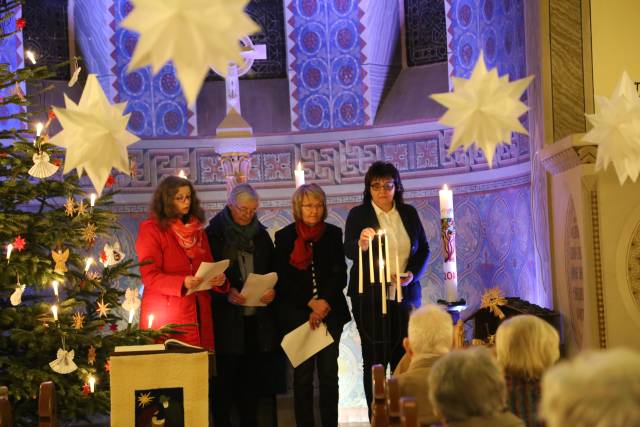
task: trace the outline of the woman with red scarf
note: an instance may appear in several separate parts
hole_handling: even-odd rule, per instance
[[[338,425],[338,356],[339,342],[343,327],[351,318],[343,291],[347,283],[346,265],[343,248],[341,228],[324,222],[327,216],[326,195],[317,184],[301,185],[293,194],[292,203],[294,222],[276,233],[275,246],[278,278],[276,301],[281,329],[284,335],[306,322],[312,330],[324,323],[335,341],[294,369],[294,407],[297,426],[314,426],[313,401],[313,380],[316,369],[319,382],[320,416],[323,427]]]
[[[211,308],[211,297],[208,290],[200,291],[187,295],[187,291],[201,284],[202,279],[194,276],[201,262],[213,262],[207,237],[203,227],[204,213],[191,182],[177,176],[168,176],[157,186],[151,205],[151,217],[141,223],[136,244],[136,248],[139,262],[144,263],[140,268],[144,289],[140,317],[142,327],[151,327],[157,330],[168,324],[193,324],[195,325],[175,328],[186,333],[175,336],[186,343],[214,350],[213,326]],[[228,292],[228,283],[224,274],[211,279],[210,284],[214,292],[224,293]],[[150,315],[154,315],[152,325],[148,325]]]

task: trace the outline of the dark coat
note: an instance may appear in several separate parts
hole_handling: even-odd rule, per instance
[[[411,242],[410,256],[408,260],[407,271],[412,272],[414,281],[403,288],[403,304],[408,304],[418,308],[421,304],[421,287],[419,281],[420,277],[425,273],[430,252],[425,232],[418,214],[413,206],[402,203],[396,203],[396,208]],[[372,202],[366,202],[351,209],[348,215],[345,227],[345,238],[344,247],[346,255],[349,259],[354,260],[351,268],[348,294],[353,300],[358,294],[358,243],[362,229],[370,227],[378,231],[380,227]],[[368,257],[363,254],[363,276],[365,285],[369,283],[369,270]]]
[[[285,334],[309,320],[311,309],[307,306],[313,295],[313,289],[311,269],[301,271],[291,265],[289,261],[297,235],[295,222],[278,231],[275,236],[276,266],[279,277],[276,296],[281,332]],[[331,224],[326,224],[326,229],[323,235],[313,246],[313,262],[316,274],[316,281],[318,292],[318,298],[326,300],[332,309],[325,319],[328,329],[333,336],[340,333],[343,327],[351,318],[344,293],[347,282],[346,265],[344,255],[341,229]]]
[[[216,349],[218,353],[240,354],[244,353],[244,307],[229,303],[225,295],[212,295],[212,301],[216,340]],[[265,227],[259,222],[259,230],[254,239],[255,250],[253,258],[255,274],[264,274],[275,271],[273,260],[274,250],[272,241]],[[277,337],[275,311],[273,303],[266,307],[256,307],[256,315],[258,319],[259,351],[270,351],[277,347]],[[205,230],[215,259],[223,259],[223,252],[225,244],[224,230],[225,224],[221,211],[210,220]],[[225,273],[233,287],[240,291],[244,285],[237,261],[232,260],[229,267]]]

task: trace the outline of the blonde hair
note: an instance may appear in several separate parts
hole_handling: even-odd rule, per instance
[[[519,315],[508,319],[499,326],[496,333],[496,351],[498,363],[502,366],[506,373],[533,379],[541,378],[542,374],[559,359],[559,337],[555,328],[545,321],[535,316],[529,315]]]
[[[321,201],[323,205],[323,222],[327,217],[327,212],[326,197],[325,193],[319,185],[315,184],[305,184],[298,187],[292,196],[292,208],[294,219],[297,221],[302,220],[302,204],[305,196]]]
[[[413,352],[417,354],[427,354],[431,353],[442,354],[449,352],[452,346],[453,334],[453,325],[451,316],[443,309],[440,306],[429,304],[414,311],[409,318],[408,327],[408,335],[409,343]]]

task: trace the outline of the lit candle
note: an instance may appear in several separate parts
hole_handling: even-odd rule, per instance
[[[7,250],[6,257],[8,263],[10,259],[10,258],[13,248],[13,244],[9,243],[7,246]]]
[[[369,268],[370,282],[372,285],[375,281],[374,269],[373,258],[373,242],[372,237],[370,234],[368,238],[369,246],[368,250],[369,254]]]
[[[134,317],[135,312],[134,309],[130,309],[129,312],[128,324],[132,324]]]
[[[151,329],[152,327],[153,322],[154,318],[154,315],[152,314],[151,313],[148,317],[148,329]]]
[[[358,289],[360,294],[363,293],[363,270],[362,261],[363,263],[362,249],[358,243]]]
[[[25,52],[25,56],[31,61],[31,63],[35,65],[36,64],[36,60],[34,52],[30,50],[26,50]]]
[[[57,280],[53,280],[55,281],[52,281],[52,285],[54,293],[54,294],[57,298],[59,295],[58,290],[59,282]]]
[[[298,162],[296,169],[294,170],[295,184],[296,188],[300,187],[300,186],[305,184],[305,179],[304,170],[302,169],[301,162]]]
[[[90,375],[88,378],[89,385],[91,393],[94,393],[95,389],[95,379],[93,375]]]
[[[85,261],[85,267],[84,271],[87,272],[88,272],[90,268],[94,263],[94,259],[91,257],[87,257]]]
[[[53,315],[54,321],[58,321],[58,309],[57,305],[53,305],[51,308],[52,313]]]
[[[95,206],[95,202],[97,197],[96,193],[91,193],[90,198],[90,206],[93,207]]]
[[[386,269],[386,281],[387,283],[391,283],[391,279],[390,274],[391,265],[389,253],[389,247],[388,234],[386,231],[384,235],[385,237],[384,241],[385,251],[385,264],[387,268]]]
[[[381,228],[378,232],[378,249],[379,275],[379,279],[381,284],[384,284],[385,281],[384,264],[382,252],[382,235],[384,231]]]
[[[180,169],[179,173],[178,174],[179,177],[185,179],[186,179],[186,175],[184,171],[182,170],[184,169]]]
[[[42,131],[44,127],[42,123],[40,122],[39,121],[36,125],[36,136],[39,137],[41,136]]]
[[[445,185],[443,189],[439,191],[442,242],[444,251],[443,258],[443,269],[446,298],[447,302],[454,302],[458,300],[457,287],[457,269],[456,265],[455,228],[453,206],[453,198],[452,191]]]
[[[395,249],[395,259],[396,281],[396,290],[397,300],[398,302],[402,302],[402,290],[400,277],[399,260],[398,256],[397,247]]]
[[[387,314],[387,295],[386,284],[384,281],[384,262],[381,258],[380,260],[381,266],[381,278],[382,298],[381,296],[382,302],[382,314],[385,315]]]

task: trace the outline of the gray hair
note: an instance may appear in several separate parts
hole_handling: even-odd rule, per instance
[[[432,353],[443,354],[449,352],[451,348],[453,339],[453,325],[451,316],[443,309],[439,306],[430,304],[422,307],[414,311],[411,315],[408,324],[408,336],[411,349],[415,354],[425,354]]]
[[[462,350],[456,350],[441,357],[432,367],[429,377],[429,398],[437,413],[449,422],[456,421],[463,421],[473,416],[483,417],[490,416],[503,412],[506,407],[506,386],[504,377],[489,350],[481,347]]]
[[[542,396],[539,409],[540,416],[546,423],[547,427],[616,427],[637,426],[640,419],[640,353],[624,348],[617,348],[611,350],[590,352],[581,354],[572,361],[563,362],[548,370],[542,378]]]
[[[243,183],[235,186],[230,192],[228,196],[227,203],[231,205],[237,206],[238,202],[242,199],[248,199],[254,201],[260,200],[257,193],[250,184]]]
[[[496,332],[496,352],[499,365],[509,374],[535,379],[541,378],[544,371],[553,365],[559,358],[559,336],[555,328],[543,319],[530,315],[519,315],[508,319],[501,323]]]

